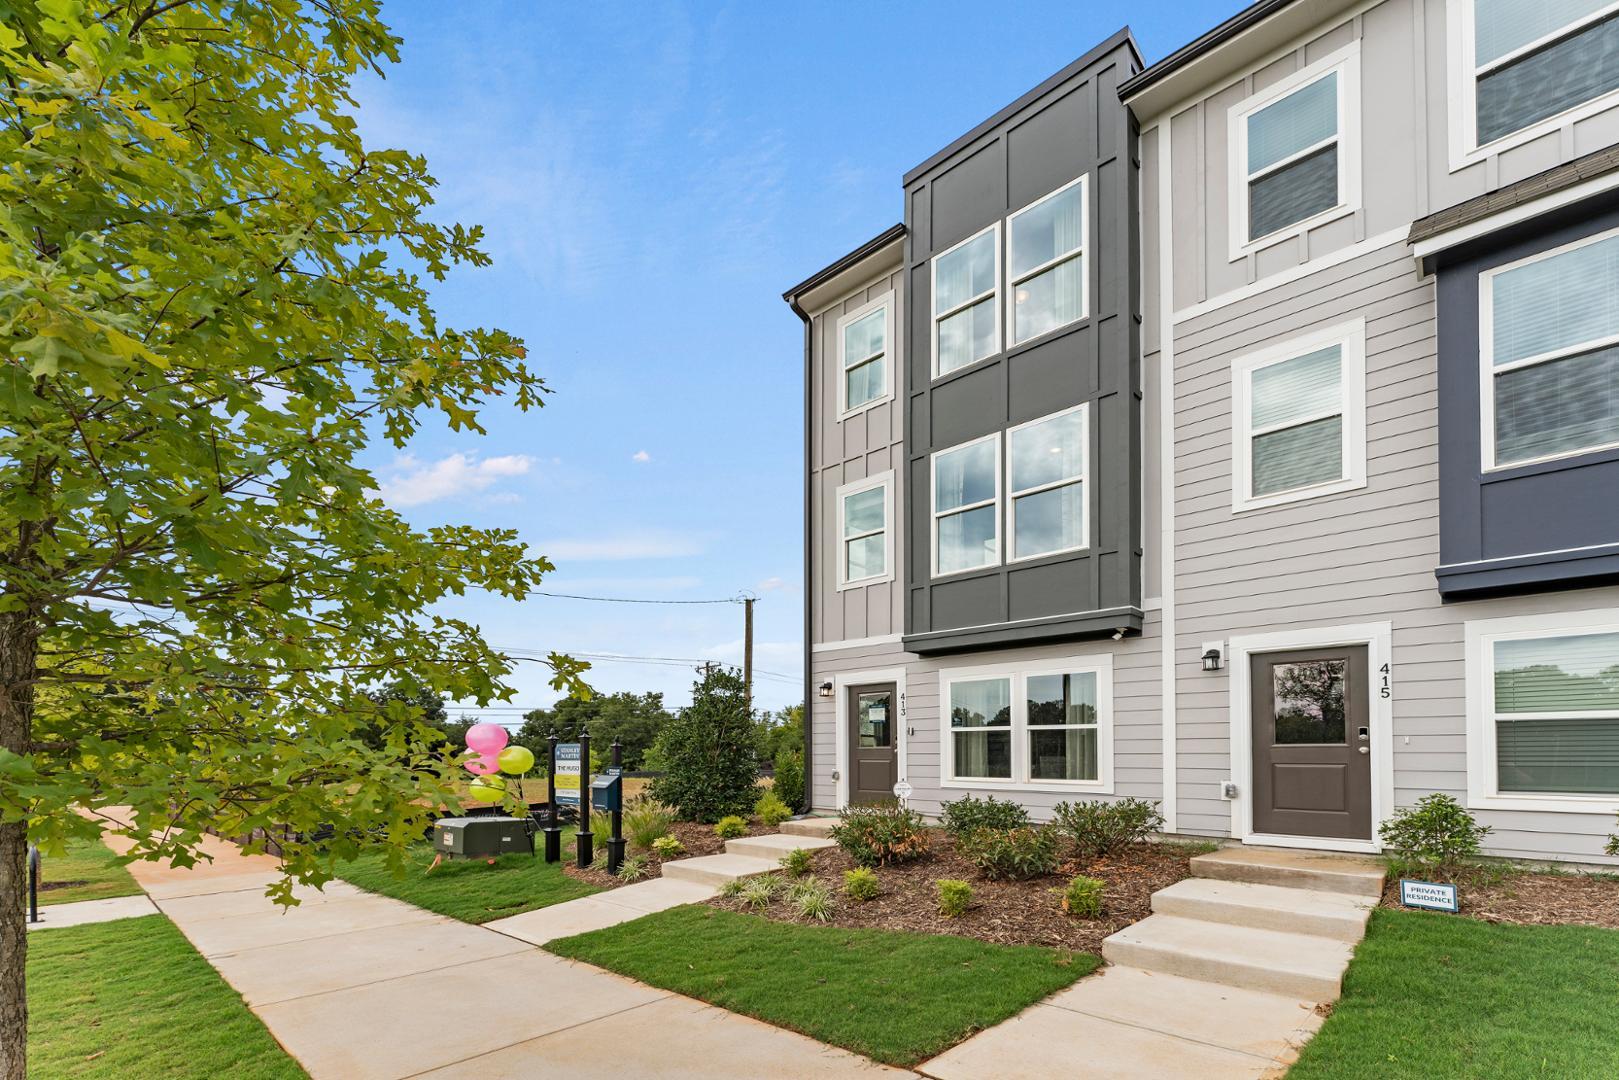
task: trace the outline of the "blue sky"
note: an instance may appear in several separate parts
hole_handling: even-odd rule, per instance
[[[558,565],[546,589],[605,596],[692,600],[756,593],[756,700],[771,709],[801,700],[801,326],[779,294],[901,218],[901,174],[1128,22],[1152,62],[1240,9],[1239,2],[796,4],[580,5],[392,0],[383,15],[404,41],[401,63],[356,88],[367,143],[424,153],[439,184],[436,218],[484,225],[493,267],[458,272],[433,292],[445,323],[499,326],[526,338],[531,363],[556,391],[538,413],[491,408],[482,439],[427,425],[404,454],[380,445],[369,457],[386,498],[419,526],[450,522],[510,527]],[[535,597],[520,605],[472,594],[445,609],[480,623],[488,641],[507,648],[740,661],[743,613],[738,605],[614,605]],[[597,662],[589,679],[599,690],[662,690],[673,705],[689,698],[691,664]],[[514,679],[517,707],[547,705],[556,698],[537,665],[523,665]]]

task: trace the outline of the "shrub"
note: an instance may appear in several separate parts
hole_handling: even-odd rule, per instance
[[[656,756],[666,773],[652,784],[652,797],[673,808],[682,819],[711,823],[725,816],[746,813],[755,800],[757,738],[748,706],[746,685],[734,670],[714,668],[695,684],[691,704],[661,726],[655,745]]]
[[[780,860],[780,864],[789,876],[797,878],[809,874],[813,864],[813,854],[811,850],[803,848],[789,850]]]
[[[844,894],[857,901],[864,902],[877,898],[880,891],[878,877],[874,871],[865,867],[857,867],[844,872]]]
[[[738,838],[747,835],[748,825],[745,819],[739,816],[732,815],[721,818],[714,826],[714,833],[722,839]]]
[[[792,812],[797,813],[804,809],[804,762],[802,749],[779,750],[774,759],[774,778],[772,791]]]
[[[1053,825],[1072,841],[1080,855],[1098,857],[1111,854],[1130,844],[1144,841],[1147,836],[1161,828],[1164,822],[1157,803],[1134,798],[1059,804],[1054,809]]]
[[[645,855],[632,855],[624,859],[619,868],[618,877],[625,882],[634,882],[644,879],[649,874],[649,864]]]
[[[1619,831],[1614,834],[1609,836],[1604,850],[1607,855],[1612,856],[1619,856]]]
[[[667,836],[673,824],[674,814],[669,808],[653,800],[642,797],[627,805],[623,813],[623,825],[624,835],[632,848],[638,851],[653,850],[656,841]]]
[[[756,910],[763,911],[775,898],[780,883],[775,877],[763,875],[746,879],[746,882],[740,892],[742,900]]]
[[[970,796],[942,804],[941,825],[959,840],[983,829],[1010,830],[1030,825],[1029,817],[1025,808],[1015,802],[998,800],[992,796],[981,799]]]
[[[1025,880],[1054,873],[1058,866],[1057,834],[1048,828],[1024,827],[1008,830],[980,829],[963,841],[961,850],[984,877],[990,880]]]
[[[661,859],[668,859],[676,857],[684,853],[685,849],[683,844],[679,838],[673,835],[663,835],[652,841],[651,848]]]
[[[1080,875],[1071,880],[1062,895],[1062,908],[1067,914],[1093,920],[1101,915],[1103,895],[1105,883],[1097,878]]]
[[[1452,796],[1436,793],[1422,797],[1415,806],[1397,809],[1380,827],[1379,834],[1396,859],[1414,864],[1425,870],[1454,870],[1467,860],[1478,854],[1482,838],[1492,831],[1490,827],[1480,825]]]
[[[599,848],[612,835],[610,815],[606,812],[592,810],[589,816],[588,823],[595,842]]]
[[[936,882],[938,891],[939,913],[947,918],[956,918],[965,913],[971,906],[973,890],[970,884],[966,881],[950,879],[942,879]]]
[[[840,814],[839,823],[832,828],[830,835],[858,865],[877,866],[905,862],[927,854],[928,844],[921,816],[914,811],[900,807],[897,803],[890,802],[871,806],[847,806]]]
[[[794,885],[789,889],[787,899],[799,916],[823,922],[828,921],[835,905],[830,890],[821,882],[811,879]]]
[[[754,813],[765,827],[775,828],[792,816],[793,812],[786,804],[773,793],[767,792],[756,803],[754,807]]]
[[[740,878],[733,878],[723,883],[718,890],[721,897],[732,898],[739,897],[745,892],[748,879]]]

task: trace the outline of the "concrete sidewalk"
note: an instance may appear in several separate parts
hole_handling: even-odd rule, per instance
[[[97,899],[42,906],[39,910],[40,921],[26,923],[28,931],[33,931],[93,924],[154,914],[159,911],[148,896],[141,895]]]
[[[302,906],[283,912],[263,897],[264,887],[278,876],[273,858],[245,855],[228,842],[208,837],[202,846],[215,860],[184,871],[138,861],[128,868],[158,906],[241,994],[281,1044],[316,1080],[396,1080],[407,1077],[475,1077],[479,1080],[557,1075],[578,1079],[649,1075],[710,1080],[778,1075],[836,1078],[910,1075],[784,1030],[540,951],[528,942],[486,927],[472,926],[334,881],[322,891],[299,889]],[[127,850],[128,842],[109,835],[114,850]]]

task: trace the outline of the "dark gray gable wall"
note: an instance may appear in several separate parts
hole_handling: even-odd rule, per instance
[[[1141,627],[1141,403],[1139,369],[1138,137],[1134,119],[1118,99],[1117,86],[1142,68],[1129,32],[1123,30],[905,177],[908,293],[904,391],[909,411],[906,429],[906,649],[923,654],[1109,634]],[[1091,546],[1084,551],[1006,565],[1008,533],[1004,461],[1001,480],[1003,565],[932,580],[930,458],[934,452],[1083,403],[1090,403],[1088,508]],[[1006,217],[1081,175],[1088,175],[1088,318],[1006,350]],[[933,380],[931,257],[1000,220],[1003,352]]]

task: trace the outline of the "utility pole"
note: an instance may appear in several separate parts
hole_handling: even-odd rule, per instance
[[[755,600],[752,596],[744,598],[745,614],[744,658],[744,674],[746,702],[750,718],[753,710],[753,646],[754,630],[753,607]]]

